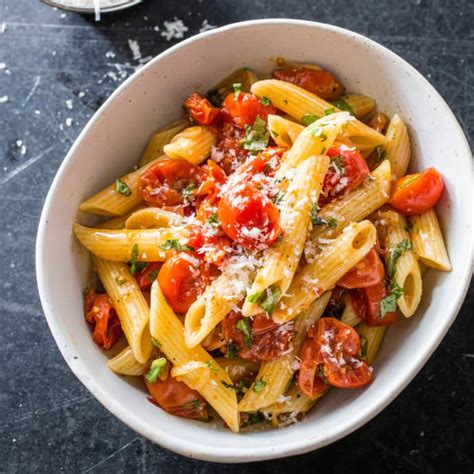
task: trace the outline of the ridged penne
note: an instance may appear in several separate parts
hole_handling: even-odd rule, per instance
[[[151,335],[159,346],[161,351],[174,366],[182,369],[187,366],[204,364],[205,368],[201,367],[197,370],[182,371],[183,375],[178,377],[190,387],[197,390],[225,421],[232,431],[239,432],[239,421],[236,392],[231,388],[232,382],[229,376],[210,355],[199,345],[191,349],[186,344],[184,340],[184,329],[181,322],[171,309],[162,293],[157,280],[152,285],[151,293],[150,322]]]
[[[243,299],[250,284],[255,275],[256,267],[259,263],[254,257],[243,258],[243,261],[238,259],[230,259],[223,269],[221,274],[209,285],[205,291],[189,308],[185,318],[185,336],[186,344],[190,347],[194,347],[200,343],[232,310],[237,308],[237,304]]]
[[[181,241],[187,237],[187,230],[183,227],[175,227],[156,229],[146,229],[142,230],[128,229],[117,230],[90,228],[78,224],[74,224],[73,229],[74,234],[81,243],[85,247],[92,253],[97,256],[106,260],[127,262],[132,259],[134,246],[138,246],[138,250],[137,261],[164,261],[170,254],[170,250],[160,248],[170,240],[176,240]]]
[[[405,175],[411,158],[411,148],[409,134],[406,126],[398,114],[395,114],[392,118],[388,126],[386,134],[386,142],[385,146],[387,159],[390,161],[391,165],[392,173],[395,178],[399,178]]]
[[[280,116],[271,114],[267,117],[268,129],[271,136],[277,145],[282,147],[289,148],[293,145],[300,133],[304,130],[304,126]]]
[[[142,196],[138,189],[138,180],[141,174],[147,169],[165,157],[163,156],[157,158],[138,169],[120,178],[120,181],[126,185],[130,194],[126,195],[118,192],[116,183],[110,185],[103,190],[81,203],[79,207],[80,211],[106,216],[120,216],[126,214],[142,202]]]
[[[150,207],[138,210],[130,215],[126,220],[124,227],[128,229],[140,229],[163,228],[180,225],[183,221],[183,218],[179,214],[161,209],[156,207]]]
[[[325,156],[309,157],[296,168],[295,175],[282,198],[280,206],[280,223],[283,233],[281,241],[264,252],[262,265],[256,275],[248,294],[250,296],[264,293],[271,287],[278,287],[281,294],[285,294],[290,285],[299,262],[309,230],[312,207],[317,204],[322,186],[329,164],[329,158]],[[262,311],[257,303],[253,303],[247,298],[242,308],[242,315],[251,316]]]
[[[339,98],[348,104],[352,110],[354,114],[358,119],[362,119],[366,117],[374,111],[376,106],[375,100],[370,97],[364,95],[354,94],[345,95]]]
[[[170,143],[164,146],[164,152],[169,158],[176,159],[183,159],[197,165],[201,163],[210,156],[212,146],[216,143],[217,138],[217,134],[215,130],[206,126],[193,126],[186,129],[174,136]]]
[[[325,225],[315,226],[305,247],[305,256],[308,261],[312,261],[314,258],[326,244],[328,239],[332,239],[339,235],[343,228],[351,222],[358,222],[364,219],[379,208],[389,200],[389,196],[391,183],[391,174],[389,161],[385,159],[371,174],[371,178],[367,180],[361,185],[346,195],[327,204],[318,211],[318,217],[324,222],[332,221],[335,225],[332,227]]]
[[[276,322],[282,323],[292,319],[307,308],[317,297],[326,291],[332,289],[338,280],[361,259],[369,252],[376,242],[376,229],[370,221],[349,224],[340,235],[324,248],[314,262],[305,264],[296,275],[286,295],[281,299],[273,316]]]
[[[266,407],[263,411],[269,415],[276,416],[283,414],[290,413],[297,415],[308,412],[313,407],[317,400],[323,396],[325,392],[312,399],[301,393],[296,385],[293,385],[282,398],[282,400]]]
[[[117,313],[123,331],[135,358],[140,363],[145,363],[149,360],[152,350],[149,326],[149,308],[138,285],[130,273],[127,265],[123,263],[107,261],[92,255],[92,262],[105,289]]]
[[[183,119],[169,125],[166,127],[154,133],[151,138],[139,163],[139,166],[143,166],[164,154],[163,148],[180,132],[188,126],[189,126],[189,120]]]
[[[426,213],[409,217],[409,231],[415,253],[422,262],[427,266],[437,270],[450,272],[452,268],[446,249],[442,233],[439,224],[435,209],[431,209]]]
[[[148,369],[149,363],[144,363],[138,362],[134,355],[133,351],[129,345],[118,354],[114,357],[108,360],[107,365],[111,370],[121,375],[138,376],[142,375],[146,373]]]
[[[347,293],[343,298],[344,308],[343,312],[341,316],[341,322],[348,325],[353,327],[360,323],[362,320],[352,302],[352,300]]]
[[[383,339],[385,333],[386,327],[382,326],[369,326],[362,322],[356,328],[361,338],[361,344],[363,349],[365,348],[365,354],[362,358],[366,360],[369,364],[373,364],[375,360],[381,343]]]
[[[294,335],[290,350],[275,361],[262,362],[255,380],[264,381],[265,385],[261,391],[257,392],[253,389],[255,386],[255,381],[240,402],[238,407],[239,411],[250,412],[266,407],[275,403],[284,393],[286,388],[298,367],[298,361],[297,357],[306,337],[308,328],[316,322],[322,315],[330,299],[331,292],[327,292],[312,303],[308,309],[295,318],[294,323]]]
[[[339,110],[334,105],[307,91],[290,83],[273,79],[257,81],[252,87],[252,92],[259,97],[266,97],[271,100],[272,104],[289,115],[300,121],[305,114],[312,114],[321,117],[327,110],[334,109]],[[355,145],[362,150],[380,145],[385,143],[385,137],[358,120],[355,120],[347,123],[345,131]]]
[[[387,252],[386,259],[387,268],[393,267],[393,275],[388,274],[403,292],[397,301],[397,305],[404,316],[408,318],[414,314],[418,306],[421,299],[422,289],[422,280],[419,265],[414,251],[410,248],[403,248],[398,252],[397,248],[405,242],[411,243],[410,237],[406,229],[406,220],[401,214],[391,211],[380,212],[375,225],[384,227],[380,233],[384,239],[384,246]],[[395,262],[393,256],[394,252],[400,253]]]

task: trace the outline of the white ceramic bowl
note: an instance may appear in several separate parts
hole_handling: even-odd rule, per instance
[[[312,22],[289,20],[261,20],[234,24],[195,36],[162,53],[118,88],[94,116],[73,145],[57,174],[46,200],[39,226],[36,253],[38,287],[44,311],[57,345],[74,373],[104,406],[137,432],[167,448],[190,457],[221,462],[241,462],[275,458],[302,453],[324,446],[356,430],[387,406],[413,378],[436,348],[456,316],[466,292],[472,269],[472,246],[473,238],[471,153],[460,126],[445,102],[427,81],[411,66],[395,54],[367,38],[337,27]],[[269,71],[274,64],[271,59],[278,56],[321,64],[336,73],[350,91],[363,92],[377,99],[380,109],[390,114],[399,113],[408,123],[414,151],[413,169],[419,169],[433,165],[444,175],[446,191],[438,207],[453,268],[451,273],[446,274],[430,271],[425,275],[423,301],[417,315],[398,324],[389,330],[376,364],[376,379],[366,389],[353,391],[335,390],[321,400],[313,411],[303,422],[283,429],[236,435],[225,429],[214,429],[205,424],[188,421],[169,415],[148,402],[142,388],[106,369],[106,356],[93,343],[83,316],[81,291],[86,282],[87,258],[72,236],[71,229],[80,202],[128,170],[137,162],[152,132],[160,126],[177,118],[184,98],[197,88],[204,92],[219,79],[237,67],[248,66],[262,72]]]

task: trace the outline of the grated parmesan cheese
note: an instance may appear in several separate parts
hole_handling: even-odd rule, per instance
[[[164,21],[164,25],[165,31],[161,31],[161,36],[165,38],[168,42],[174,39],[180,39],[184,38],[184,33],[188,31],[188,27],[184,25],[183,21],[175,17],[173,21]]]

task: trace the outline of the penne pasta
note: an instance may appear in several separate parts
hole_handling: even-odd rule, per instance
[[[130,273],[127,265],[123,263],[107,261],[92,255],[92,262],[105,289],[116,311],[126,338],[136,360],[140,363],[147,363],[150,357],[152,349],[149,326],[149,308],[138,285]]]
[[[163,149],[175,136],[189,125],[189,121],[185,119],[181,119],[160,130],[153,134],[139,163],[140,167],[164,155]]]
[[[162,228],[166,228],[182,224],[183,218],[179,214],[154,207],[149,207],[147,208],[141,209],[134,212],[127,218],[124,227],[128,229],[141,229]]]
[[[161,350],[166,357],[182,374],[179,378],[193,389],[197,389],[199,392],[224,420],[232,431],[239,432],[239,421],[237,409],[237,399],[235,391],[231,388],[232,382],[229,376],[209,354],[199,345],[191,349],[185,343],[183,326],[166,301],[156,280],[151,288],[150,324],[151,336],[155,339]],[[192,369],[193,365],[197,366],[197,370],[182,370],[187,366]]]
[[[352,302],[352,300],[349,295],[346,294],[343,298],[344,308],[341,318],[341,322],[348,325],[354,327],[358,325],[362,320]]]
[[[370,97],[364,95],[356,94],[343,95],[339,100],[342,100],[347,103],[354,114],[358,119],[363,119],[372,113],[375,109],[376,104],[374,99]]]
[[[277,145],[282,147],[289,148],[293,145],[300,133],[304,130],[304,126],[280,116],[271,114],[267,118],[269,133]]]
[[[149,364],[148,362],[144,363],[138,362],[134,355],[133,351],[129,345],[118,354],[114,357],[108,360],[107,365],[111,370],[121,375],[138,376],[145,374],[148,370]]]
[[[361,259],[366,255],[375,244],[376,240],[376,230],[372,223],[366,220],[359,223],[349,224],[337,238],[325,247],[314,262],[305,264],[296,275],[286,295],[281,299],[273,316],[274,321],[282,323],[292,319],[307,308],[317,297],[326,291],[332,289],[338,280]]]
[[[364,359],[371,365],[373,364],[376,358],[377,354],[385,333],[386,327],[384,326],[369,326],[362,322],[356,328],[361,338],[361,345],[364,353],[366,354],[361,357]],[[365,345],[365,351],[363,350]]]
[[[306,337],[308,328],[318,321],[327,305],[331,296],[331,292],[327,292],[323,295],[314,301],[308,309],[295,318],[294,325],[294,335],[291,349],[284,355],[275,361],[263,362],[254,381],[265,381],[265,385],[261,391],[255,391],[255,382],[252,385],[240,402],[238,407],[239,411],[251,412],[268,406],[277,403],[278,399],[283,396],[286,389],[299,365],[297,357]]]
[[[259,97],[268,97],[274,106],[300,121],[304,115],[309,114],[319,116],[324,116],[325,111],[333,109],[339,110],[330,103],[307,91],[290,83],[273,79],[257,81],[252,86],[252,92]],[[345,131],[355,145],[362,150],[374,147],[385,143],[385,137],[358,120],[347,123]]]
[[[421,261],[427,266],[437,270],[450,272],[452,268],[446,249],[442,233],[439,224],[435,209],[431,209],[426,213],[409,217],[409,231],[415,253]]]
[[[138,189],[138,180],[141,174],[147,169],[165,157],[163,155],[148,163],[144,166],[120,178],[120,181],[125,185],[128,190],[129,194],[124,194],[117,191],[117,183],[112,184],[103,190],[83,202],[79,207],[80,211],[106,216],[120,216],[129,212],[142,202],[142,196]]]
[[[183,159],[197,165],[201,163],[210,156],[212,146],[216,143],[217,135],[214,129],[206,126],[193,126],[186,129],[174,136],[170,143],[164,146],[164,151],[167,156],[172,159]]]
[[[106,220],[106,221],[96,225],[96,228],[101,229],[117,230],[125,228],[127,219],[135,212],[142,208],[140,205],[131,211],[121,216],[119,216]]]
[[[170,241],[185,241],[188,235],[187,230],[183,227],[174,227],[158,229],[146,229],[142,230],[128,229],[116,230],[88,228],[78,224],[74,224],[73,229],[74,234],[84,247],[85,247],[93,254],[106,260],[126,262],[132,260],[134,247],[137,247],[137,261],[164,261],[170,254],[173,248],[165,249],[161,248],[166,245]]]
[[[406,126],[398,114],[395,114],[390,121],[386,134],[386,142],[385,146],[386,150],[386,156],[391,164],[392,173],[395,178],[399,178],[405,175],[411,158],[411,146],[408,131]]]
[[[283,233],[281,241],[275,246],[268,248],[264,253],[262,266],[257,273],[242,309],[242,314],[247,317],[263,311],[256,302],[251,302],[251,298],[255,299],[255,295],[263,295],[268,291],[277,288],[280,294],[285,294],[290,285],[302,254],[310,224],[311,210],[317,203],[322,186],[329,164],[329,158],[325,156],[309,158],[296,168],[295,175],[282,199],[280,207],[280,223]]]

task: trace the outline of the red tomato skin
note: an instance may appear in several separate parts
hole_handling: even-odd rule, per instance
[[[263,249],[272,245],[278,238],[282,232],[279,222],[279,211],[276,205],[272,201],[249,182],[244,182],[229,191],[222,196],[218,206],[218,217],[223,230],[231,239],[247,249]],[[259,230],[253,236],[252,232],[255,228]]]
[[[244,92],[237,93],[239,94],[233,93],[229,94],[224,101],[224,109],[232,118],[235,124],[242,128],[246,126],[252,126],[258,116],[266,122],[268,115],[277,113],[277,109],[270,105],[263,105],[259,99],[250,93]]]
[[[169,375],[166,380],[157,379],[155,383],[150,383],[144,376],[144,380],[151,397],[151,401],[159,406],[166,411],[174,415],[189,419],[202,420],[208,419],[208,413],[206,407],[206,403],[198,392],[189,388],[186,384],[175,379]]]
[[[160,207],[181,205],[186,201],[180,192],[190,184],[198,185],[200,181],[200,168],[184,160],[177,160],[165,159],[153,165],[144,171],[140,176],[138,182],[138,189],[142,196],[145,202],[154,204]]]
[[[188,114],[192,122],[196,123],[200,125],[210,125],[214,123],[218,118],[220,114],[220,110],[216,108],[204,97],[197,93],[194,93],[185,100],[184,107]]]
[[[92,336],[95,343],[101,348],[105,350],[111,349],[121,336],[122,332],[120,321],[107,293],[98,294],[93,289],[88,291],[84,298],[84,309],[86,321],[94,327]]]
[[[388,326],[396,323],[396,312],[388,312],[382,319],[380,316],[380,301],[389,294],[383,281],[375,285],[369,287],[351,290],[349,294],[352,302],[359,315],[368,326]]]
[[[365,160],[361,154],[354,148],[342,144],[330,148],[326,154],[333,159],[340,156],[343,162],[344,172],[341,176],[336,172],[333,166],[331,166],[325,176],[322,192],[318,204],[321,206],[326,204],[334,198],[346,193],[360,185],[369,175],[369,169]]]
[[[389,204],[401,213],[408,216],[413,215],[422,214],[433,208],[439,200],[444,190],[444,182],[442,177],[435,168],[428,168],[422,172],[405,176],[397,180],[395,183]]]
[[[300,87],[325,99],[334,99],[341,96],[344,92],[345,88],[341,82],[337,80],[335,76],[328,71],[324,70],[315,70],[307,68],[295,68],[291,69],[287,69],[277,70],[272,73],[273,77],[280,80],[291,83]]]
[[[142,272],[137,272],[135,275],[135,279],[137,283],[141,290],[145,290],[149,288],[152,284],[154,280],[151,279],[151,274],[160,270],[162,264],[157,262],[150,262],[147,266]]]
[[[321,378],[318,374],[318,368],[323,365],[319,346],[313,338],[309,334],[300,351],[299,357],[301,360],[300,368],[298,373],[297,384],[300,391],[305,395],[312,399],[313,399],[324,393],[328,388],[327,384]]]
[[[385,274],[384,265],[374,247],[368,254],[342,277],[337,283],[338,286],[348,289],[359,288],[363,288],[378,284],[383,281]]]

